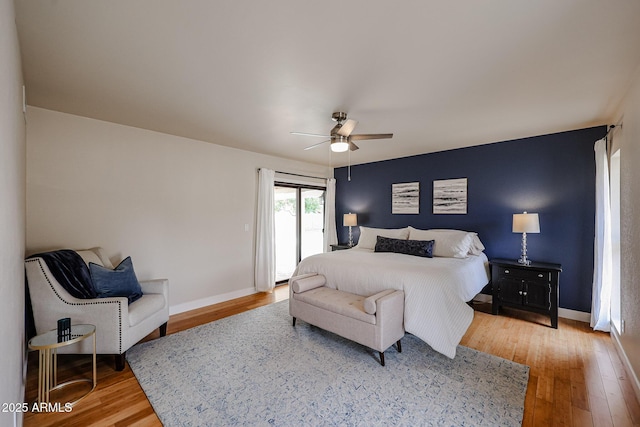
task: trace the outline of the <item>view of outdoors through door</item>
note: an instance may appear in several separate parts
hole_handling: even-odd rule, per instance
[[[300,260],[311,255],[323,252],[324,200],[324,189],[284,184],[275,184],[275,199],[274,203],[275,215],[276,273],[276,282],[288,280],[291,276]]]

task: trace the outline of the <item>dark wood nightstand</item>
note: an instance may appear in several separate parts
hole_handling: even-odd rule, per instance
[[[498,314],[500,307],[505,306],[547,315],[551,318],[551,327],[558,329],[558,295],[559,275],[562,269],[560,264],[533,262],[529,266],[521,264],[514,260],[494,259],[491,262],[491,276],[493,293],[492,311],[494,315]]]
[[[330,245],[333,251],[342,250],[344,250],[352,248],[345,244],[334,244]]]

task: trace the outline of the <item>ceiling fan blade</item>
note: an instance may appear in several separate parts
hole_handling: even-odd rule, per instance
[[[312,149],[321,145],[325,143],[330,141],[330,139],[312,145],[305,148],[303,149],[306,150]]]
[[[329,135],[325,135],[309,133],[297,132],[289,132],[293,135],[309,136],[314,137],[319,137],[328,138],[331,136]]]
[[[349,146],[351,151],[354,151],[359,149],[359,147],[355,144],[353,142],[349,141]]]
[[[348,137],[354,129],[358,122],[355,120],[351,119],[347,119],[337,132],[337,134],[343,136]]]
[[[361,134],[357,135],[351,135],[349,139],[355,141],[360,140],[381,139],[385,139],[392,138],[394,134]]]

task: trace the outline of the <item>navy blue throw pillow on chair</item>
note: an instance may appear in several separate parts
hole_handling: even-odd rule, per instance
[[[89,263],[89,268],[94,288],[99,298],[116,297],[127,297],[129,304],[142,297],[142,290],[135,274],[132,262],[131,257],[127,257],[113,270],[106,268],[94,263]]]

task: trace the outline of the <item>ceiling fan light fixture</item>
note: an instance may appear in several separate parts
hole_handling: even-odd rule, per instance
[[[348,150],[349,148],[349,143],[347,142],[347,138],[346,138],[342,136],[336,136],[331,142],[331,150],[334,152],[344,152]]]
[[[332,152],[358,151],[359,147],[352,141],[357,141],[375,139],[385,139],[394,137],[392,133],[384,134],[351,134],[358,122],[352,119],[347,119],[346,113],[342,112],[334,112],[331,118],[338,123],[334,126],[329,135],[324,135],[300,132],[292,132],[290,133],[296,135],[331,138],[304,148],[306,150],[312,149],[330,141],[330,148]]]

